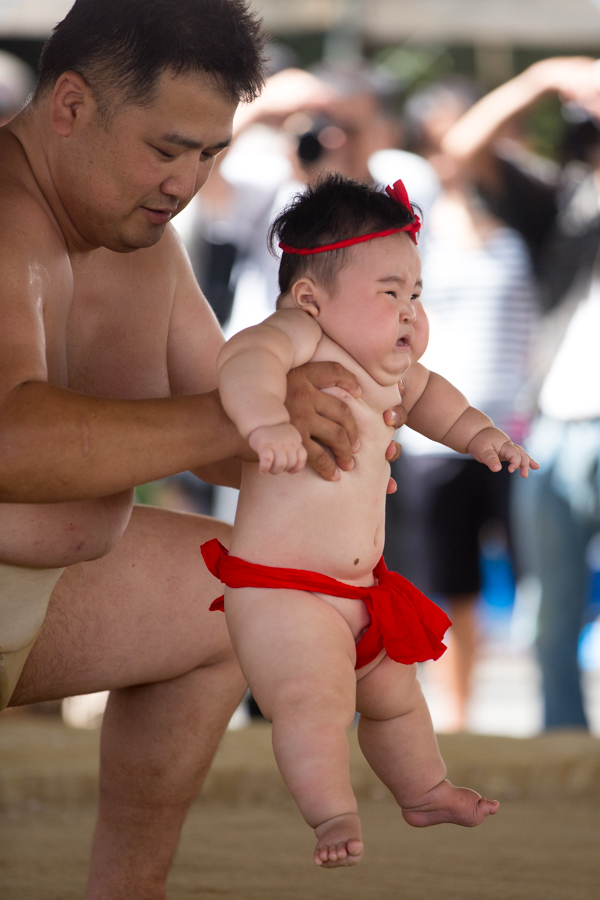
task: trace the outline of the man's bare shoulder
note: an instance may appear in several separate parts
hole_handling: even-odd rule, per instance
[[[66,245],[57,223],[45,198],[31,171],[26,155],[19,141],[5,129],[0,129],[0,245],[12,254],[22,246],[30,258],[49,252],[56,257],[57,251],[61,257],[66,254]]]
[[[156,260],[157,264],[168,267],[168,270],[180,275],[190,270],[189,258],[182,239],[173,224],[169,222],[159,242],[148,250]]]

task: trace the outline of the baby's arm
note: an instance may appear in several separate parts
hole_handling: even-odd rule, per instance
[[[506,434],[497,428],[488,416],[471,406],[466,398],[451,384],[441,376],[429,371],[417,362],[408,372],[406,378],[406,390],[403,396],[403,404],[408,412],[407,424],[413,429],[431,439],[462,453],[469,453],[478,461],[486,465],[493,471],[500,471],[502,460],[508,460],[510,473],[520,468],[522,477],[528,477],[529,468],[538,469],[539,465],[518,445],[514,444]]]
[[[301,310],[287,309],[278,311],[259,325],[244,330],[233,336],[220,351],[217,361],[218,385],[223,407],[242,435],[259,457],[259,471],[277,474],[284,471],[295,472],[303,468],[306,461],[306,454],[299,432],[292,426],[284,403],[287,389],[286,375],[290,370],[310,360],[322,335],[321,328],[312,317]]]

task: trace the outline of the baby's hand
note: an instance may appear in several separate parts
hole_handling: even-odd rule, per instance
[[[287,422],[275,425],[259,427],[250,434],[248,440],[251,447],[259,456],[259,472],[264,473],[279,474],[283,472],[296,473],[304,467],[308,455],[302,444],[301,435],[295,427]]]
[[[469,444],[468,451],[476,460],[488,466],[491,471],[496,472],[501,470],[501,460],[509,461],[509,473],[519,469],[522,477],[528,477],[529,469],[539,469],[540,465],[526,453],[523,448],[508,439],[506,434],[495,428],[489,427],[483,429],[475,435]]]

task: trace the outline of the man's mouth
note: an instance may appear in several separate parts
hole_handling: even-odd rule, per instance
[[[158,224],[165,224],[169,222],[171,218],[175,215],[177,209],[169,208],[152,208],[143,206],[140,207],[146,218],[153,223]]]

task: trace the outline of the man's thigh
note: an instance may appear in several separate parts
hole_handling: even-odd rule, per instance
[[[127,530],[118,545],[104,558],[67,568],[53,592],[44,627],[28,659],[12,699],[12,705],[171,679],[195,668],[226,660],[232,652],[223,614],[209,612],[209,605],[222,591],[222,586],[206,569],[199,548],[201,543],[214,537],[229,545],[230,527],[210,518],[147,507],[135,507]]]

